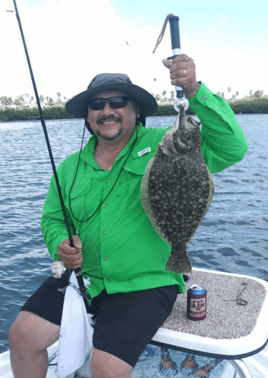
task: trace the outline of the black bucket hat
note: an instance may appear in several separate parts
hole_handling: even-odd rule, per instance
[[[154,97],[149,92],[138,86],[133,84],[127,75],[116,73],[103,73],[95,76],[88,86],[86,91],[80,93],[66,103],[66,110],[78,118],[87,118],[88,112],[88,102],[91,97],[100,92],[114,90],[123,92],[131,96],[139,105],[140,116],[138,120],[142,122],[145,126],[145,117],[153,114],[157,107],[157,103]]]

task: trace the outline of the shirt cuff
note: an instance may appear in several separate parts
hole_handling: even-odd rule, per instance
[[[214,95],[206,85],[200,81],[201,82],[197,82],[201,85],[196,93],[196,94],[188,99],[190,108],[195,112],[195,108],[198,112],[199,104],[207,106],[206,105],[207,100]]]

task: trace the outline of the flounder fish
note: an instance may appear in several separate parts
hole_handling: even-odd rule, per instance
[[[141,185],[141,202],[155,230],[172,248],[171,254],[166,266],[166,270],[181,273],[191,272],[191,264],[186,249],[186,244],[190,241],[207,211],[212,200],[214,192],[214,186],[211,174],[204,161],[201,154],[201,140],[199,127],[199,123],[190,117],[186,118],[184,109],[182,109],[179,116],[176,119],[171,129],[167,131],[155,154],[154,158],[149,161]]]

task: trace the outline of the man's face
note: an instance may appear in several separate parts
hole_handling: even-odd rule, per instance
[[[88,116],[87,120],[97,137],[107,141],[113,141],[118,142],[124,140],[124,139],[129,140],[135,128],[136,119],[138,115],[137,112],[137,106],[134,102],[128,101],[125,107],[112,109],[109,105],[109,103],[105,103],[104,109],[100,110],[94,110],[89,107],[88,112]],[[109,92],[103,92],[99,93],[94,96],[95,99],[100,98],[109,98],[119,96],[129,96],[123,92],[111,91]]]

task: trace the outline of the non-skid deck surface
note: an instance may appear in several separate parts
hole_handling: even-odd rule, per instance
[[[190,276],[190,281],[187,282],[187,288],[185,293],[178,295],[171,314],[164,323],[162,327],[175,331],[192,334],[217,339],[234,339],[249,335],[254,328],[265,298],[267,294],[266,289],[262,284],[252,278],[218,274],[206,271],[193,270]],[[207,290],[207,315],[206,319],[199,321],[192,321],[187,319],[187,289],[194,284],[199,284],[204,285]],[[243,306],[237,303],[237,294],[245,287],[245,283],[247,285],[240,298],[247,301],[247,305]]]

